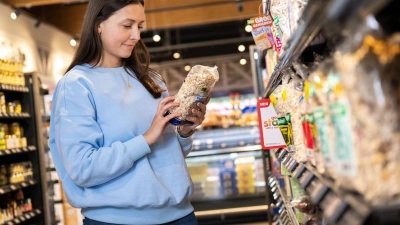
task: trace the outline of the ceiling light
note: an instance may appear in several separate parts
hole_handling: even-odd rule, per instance
[[[250,25],[246,25],[245,30],[247,32],[251,32],[252,30],[252,26]]]
[[[190,65],[186,65],[184,68],[184,70],[188,72],[189,70],[190,72],[191,66]]]
[[[70,45],[74,47],[75,47],[77,43],[75,39],[71,39],[70,41]]]
[[[13,12],[12,11],[11,15],[10,15],[13,20],[14,20],[20,15],[20,11],[17,10]]]
[[[244,52],[245,50],[245,46],[244,45],[240,45],[238,48],[238,49],[240,52]]]
[[[258,52],[254,52],[254,59],[257,60],[258,60]]]
[[[247,62],[247,60],[243,58],[243,59],[240,60],[240,64],[243,65],[245,65]]]
[[[153,41],[155,42],[159,42],[161,39],[161,37],[157,34],[156,33],[153,37]]]
[[[175,59],[179,59],[180,57],[180,53],[177,52],[173,54],[173,56]]]

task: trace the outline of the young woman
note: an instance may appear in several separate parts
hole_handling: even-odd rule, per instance
[[[206,109],[204,104],[199,103],[200,110],[193,111],[196,116],[186,119],[195,123],[191,126],[173,127],[167,121],[181,114],[174,113],[164,117],[164,112],[173,106],[180,105],[173,102],[174,97],[169,96],[162,78],[149,67],[149,56],[143,43],[140,39],[140,33],[145,17],[143,0],[93,0],[89,2],[83,25],[80,45],[73,61],[64,77],[60,80],[54,92],[50,132],[50,145],[53,159],[68,201],[73,207],[82,208],[85,225],[109,224],[182,224],[189,225],[197,223],[193,210],[188,198],[193,192],[192,183],[185,162],[185,158],[191,150],[193,129],[203,122]]]

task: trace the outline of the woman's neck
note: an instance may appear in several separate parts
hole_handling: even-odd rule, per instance
[[[123,64],[121,59],[104,59],[103,56],[100,60],[95,66],[105,68],[117,68],[122,66],[122,64]],[[91,63],[91,65],[94,65],[94,63]]]

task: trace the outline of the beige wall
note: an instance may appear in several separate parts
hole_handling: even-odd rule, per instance
[[[20,49],[25,55],[25,63],[24,72],[38,72],[42,80],[48,87],[51,92],[60,77],[64,74],[66,67],[68,67],[74,54],[76,47],[72,47],[69,43],[73,37],[61,31],[50,25],[43,23],[37,28],[35,28],[36,19],[22,13],[20,15],[16,20],[12,20],[10,15],[13,10],[10,6],[0,3],[0,52],[3,46],[11,46],[15,49]],[[48,59],[46,64],[44,58],[45,57],[40,57],[39,48],[48,53]]]

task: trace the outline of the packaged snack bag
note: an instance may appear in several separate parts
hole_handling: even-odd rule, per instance
[[[212,67],[197,65],[192,67],[178,93],[177,93],[175,101],[180,103],[180,105],[176,107],[172,107],[165,115],[172,113],[179,112],[183,114],[179,117],[177,117],[170,120],[170,123],[177,126],[180,125],[191,125],[194,123],[190,121],[186,121],[186,117],[192,115],[192,109],[198,109],[197,102],[202,102],[204,103],[211,91],[215,84],[219,79],[219,74],[216,66]]]

